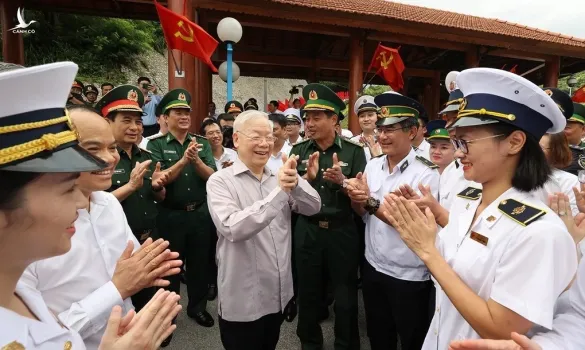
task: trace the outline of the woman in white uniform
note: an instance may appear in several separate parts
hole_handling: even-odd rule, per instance
[[[32,262],[66,253],[71,247],[71,238],[75,231],[74,223],[77,217],[77,210],[84,206],[84,197],[75,185],[80,172],[101,170],[107,165],[77,146],[77,137],[65,108],[65,103],[78,66],[69,61],[28,68],[23,68],[6,71],[0,63],[0,187],[0,321],[0,348],[4,350],[37,349],[86,349],[79,334],[64,327],[47,307],[38,291],[24,286],[18,282],[26,267]],[[169,324],[179,308],[176,296],[159,292],[150,304],[149,311],[136,315],[130,313],[122,318],[120,307],[114,309],[100,347],[104,350],[131,349],[154,349],[175,328]]]
[[[435,220],[429,209],[423,214],[416,205],[394,195],[387,196],[384,205],[387,218],[400,234],[405,242],[425,263],[436,281],[437,292],[435,313],[423,346],[424,350],[447,349],[452,340],[482,338],[509,339],[511,332],[526,333],[535,325],[552,329],[554,304],[559,296],[569,285],[576,271],[577,259],[574,242],[560,218],[548,210],[547,206],[529,193],[548,181],[550,170],[538,141],[545,132],[555,133],[563,130],[567,122],[556,104],[544,91],[526,79],[509,72],[486,68],[475,68],[460,72],[456,83],[465,95],[456,121],[455,156],[461,160],[465,178],[482,184],[483,192],[478,196],[473,189],[458,195],[452,205],[448,225],[437,236]]]

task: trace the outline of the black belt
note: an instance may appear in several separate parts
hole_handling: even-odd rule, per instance
[[[321,217],[323,216],[317,217],[312,216],[310,217],[305,217],[307,221],[311,224],[315,225],[322,229],[332,229],[340,227],[351,224],[353,222],[342,219],[337,219],[329,217]]]
[[[165,206],[166,208],[174,210],[180,210],[190,212],[197,210],[205,201],[200,201],[202,202],[196,202],[188,203],[184,205],[179,205]]]

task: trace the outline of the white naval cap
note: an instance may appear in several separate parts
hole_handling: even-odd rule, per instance
[[[375,102],[373,96],[365,95],[363,95],[357,99],[354,105],[354,111],[356,115],[358,115],[362,112],[367,111],[377,111],[378,107]]]
[[[475,126],[502,122],[512,124],[539,139],[546,133],[558,133],[565,128],[566,120],[561,111],[551,97],[535,84],[520,76],[507,71],[489,68],[472,68],[461,72],[457,76],[456,83],[464,95],[464,99],[460,105],[458,117],[451,127]]]
[[[7,171],[48,172],[77,172],[98,170],[105,167],[106,163],[92,156],[78,146],[77,134],[74,129],[65,107],[78,67],[74,62],[59,62],[37,66],[0,72],[0,136],[0,169]]]
[[[300,110],[295,108],[287,108],[283,113],[288,121],[298,122],[300,125],[301,121]]]

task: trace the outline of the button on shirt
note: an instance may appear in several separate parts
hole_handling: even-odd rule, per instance
[[[405,244],[396,230],[373,215],[364,215],[366,226],[366,248],[365,255],[367,260],[377,271],[399,279],[413,281],[423,281],[429,279],[429,272],[423,262]],[[386,156],[374,158],[367,164],[365,172],[366,174],[371,196],[382,201],[385,195],[395,190],[401,185],[407,184],[416,190],[420,183],[431,187],[432,194],[436,196],[439,182],[439,175],[437,169],[431,169],[416,158],[416,152],[412,149],[408,155],[392,169],[389,170]]]
[[[282,147],[280,151],[278,152],[276,156],[272,154],[271,154],[267,164],[267,167],[276,175],[283,164],[282,159],[282,155],[283,153],[289,156],[292,146],[289,145],[285,142]]]
[[[577,274],[576,280],[568,291],[562,294],[557,303],[557,309],[555,313],[555,318],[553,322],[553,330],[546,332],[536,334],[532,339],[541,346],[544,350],[581,350],[585,341],[585,260],[581,260]]]
[[[458,197],[454,201],[450,212],[449,223],[439,234],[438,246],[441,254],[465,284],[484,300],[491,299],[537,325],[552,329],[554,305],[557,299],[573,278],[577,265],[575,245],[572,238],[560,218],[549,211],[535,222],[525,226],[510,218],[497,208],[505,199],[512,199],[536,208],[546,209],[546,205],[527,193],[510,188],[483,210],[472,226],[472,221],[481,200],[470,200]],[[460,314],[437,283],[436,304],[437,308],[423,346],[424,350],[447,349],[450,341],[464,339],[476,339],[480,337]],[[484,236],[485,245],[471,238],[471,232]]]
[[[291,210],[309,216],[319,212],[321,204],[319,195],[307,182],[299,177],[298,186],[288,194],[282,191],[278,185],[277,177],[266,166],[261,180],[257,179],[239,159],[232,166],[213,174],[207,182],[208,202],[210,213],[218,233],[216,256],[218,267],[218,312],[222,318],[229,321],[244,322],[254,321],[266,315],[283,311],[293,295],[291,264]]]
[[[0,307],[0,320],[2,320],[2,327],[0,327],[0,348],[7,349],[46,350],[63,349],[84,350],[86,348],[82,339],[76,331],[68,329],[59,324],[56,318],[47,307],[40,293],[36,290],[27,286],[20,281],[16,287],[15,292],[22,300],[33,314],[39,319],[37,320],[22,316],[10,310]]]
[[[223,164],[227,162],[234,162],[237,158],[237,152],[231,148],[223,147],[223,152],[219,159],[218,159],[214,157],[215,165],[216,165],[216,169],[219,170],[223,169]]]
[[[92,193],[90,199],[90,211],[78,210],[79,216],[75,223],[76,232],[71,239],[71,250],[63,255],[35,262],[27,267],[21,279],[24,284],[39,291],[49,308],[57,313],[60,321],[67,326],[79,332],[83,338],[88,349],[97,349],[103,335],[112,307],[116,305],[122,306],[124,315],[133,308],[130,298],[122,300],[119,292],[111,281],[117,262],[129,240],[133,241],[135,250],[139,248],[139,244],[128,225],[121,205],[112,194],[100,191]]]

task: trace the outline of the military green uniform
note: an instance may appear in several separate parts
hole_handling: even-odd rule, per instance
[[[179,253],[186,265],[187,286],[189,303],[187,309],[189,315],[204,311],[207,303],[208,280],[207,276],[208,270],[210,237],[209,233],[211,221],[206,202],[206,181],[199,176],[192,164],[188,164],[181,171],[175,181],[166,185],[166,196],[159,208],[159,216],[158,225],[161,229],[160,236],[170,242],[170,249]],[[153,162],[160,162],[163,169],[169,169],[182,158],[192,139],[204,147],[199,153],[200,159],[207,165],[216,171],[215,164],[210,145],[206,138],[198,135],[188,134],[183,144],[178,141],[170,130],[169,133],[150,140],[147,147],[152,153]],[[167,93],[160,103],[163,113],[172,108],[188,108],[190,97],[187,91],[178,89]],[[168,289],[176,293],[180,293],[180,276],[169,276],[170,285]]]
[[[309,156],[315,152],[319,152],[319,172],[311,184],[318,192],[322,201],[322,210],[317,214],[310,217],[299,215],[294,234],[294,244],[298,277],[298,296],[299,316],[297,332],[302,344],[302,349],[322,349],[323,337],[319,322],[320,311],[323,303],[324,285],[324,269],[328,276],[335,301],[335,349],[359,349],[359,335],[357,321],[357,290],[356,281],[359,256],[359,240],[350,199],[343,191],[342,186],[323,179],[324,171],[333,166],[333,154],[336,153],[341,164],[342,172],[346,178],[352,178],[365,169],[366,161],[363,149],[360,145],[336,135],[333,145],[323,151],[313,140],[303,141],[294,145],[290,153],[300,156],[297,169],[300,175],[306,174]],[[303,95],[307,103],[303,110],[327,110],[338,114],[344,104],[330,89],[318,84],[309,84],[303,90]]]
[[[142,187],[131,194],[121,202],[124,211],[130,228],[137,239],[142,244],[149,237],[157,238],[157,220],[158,210],[151,182],[151,177],[155,169],[155,161],[150,165],[150,171],[145,174]],[[137,118],[141,118],[143,113],[144,97],[139,88],[132,85],[121,85],[112,90],[97,103],[95,108],[105,117],[109,115],[115,119],[117,112],[135,112]],[[137,145],[132,145],[131,154],[127,154],[121,147],[116,147],[121,159],[115,169],[112,178],[112,185],[108,191],[112,192],[127,184],[130,180],[130,175],[137,162],[143,162],[152,159],[149,151],[141,149]],[[146,288],[132,296],[132,302],[137,312],[145,306],[155,293],[155,288]]]

